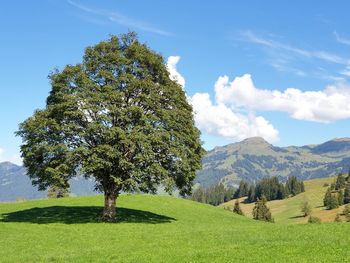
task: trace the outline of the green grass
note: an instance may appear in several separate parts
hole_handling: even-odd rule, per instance
[[[350,225],[346,223],[332,223],[316,225],[293,225],[258,222],[232,213],[221,208],[172,197],[144,195],[122,195],[118,200],[119,223],[101,223],[96,219],[101,211],[103,198],[99,196],[0,204],[0,262],[197,262],[350,262],[350,257]]]

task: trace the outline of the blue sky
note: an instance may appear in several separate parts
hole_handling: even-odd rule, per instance
[[[201,130],[206,149],[243,139],[250,136],[261,136],[279,146],[320,143],[336,137],[347,137],[350,126],[350,84],[350,35],[348,11],[350,7],[349,1],[295,1],[288,3],[284,1],[115,1],[44,0],[20,1],[14,0],[1,3],[0,14],[1,45],[0,52],[0,70],[1,74],[0,93],[0,161],[8,160],[19,163],[19,146],[22,141],[14,136],[19,123],[31,115],[35,109],[44,107],[50,87],[47,76],[55,67],[61,69],[66,65],[80,62],[85,47],[108,38],[109,34],[120,34],[132,30],[137,32],[141,41],[147,42],[150,47],[163,55],[166,61],[172,55],[169,66],[174,74],[184,78],[186,91],[196,111],[196,123]]]

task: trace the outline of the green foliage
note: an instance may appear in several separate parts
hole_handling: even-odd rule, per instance
[[[249,189],[250,187],[248,183],[242,180],[239,185],[238,189],[236,190],[234,194],[234,198],[240,198],[248,195]]]
[[[327,209],[334,209],[339,207],[339,203],[338,194],[331,194],[330,202],[327,206]]]
[[[87,177],[93,177],[96,182],[96,189],[105,192],[105,217],[114,217],[115,198],[122,192],[137,191],[155,193],[158,185],[162,184],[169,193],[177,187],[183,195],[190,193],[197,170],[201,168],[201,159],[204,152],[201,146],[199,130],[194,125],[192,107],[188,102],[184,91],[180,85],[170,79],[163,57],[138,41],[134,32],[119,36],[115,36],[86,49],[82,63],[74,65],[68,65],[61,71],[56,70],[50,76],[52,88],[44,109],[35,111],[34,115],[21,123],[17,135],[22,137],[21,153],[30,178],[42,190],[53,184],[67,189],[69,179],[81,172]]]
[[[331,198],[332,192],[330,187],[328,187],[323,200],[323,203],[325,207],[328,207],[331,201]]]
[[[238,199],[236,199],[233,210],[233,212],[240,215],[244,215],[244,214],[240,207]]]
[[[302,212],[304,217],[309,216],[311,213],[312,212],[312,208],[308,201],[304,201],[301,206],[301,212]]]
[[[202,186],[201,185],[196,189],[194,190],[191,196],[191,200],[198,201],[196,202],[206,203],[206,198],[207,200],[206,193],[206,189]]]
[[[342,189],[338,191],[338,202],[339,206],[345,205],[344,204],[344,192]]]
[[[253,185],[252,184],[249,188],[247,199],[247,202],[250,203],[255,202],[255,186]]]
[[[48,198],[57,198],[68,197],[69,195],[69,189],[64,188],[57,186],[51,186],[49,189],[47,194]]]
[[[268,201],[273,200],[281,200],[287,197],[291,194],[295,195],[305,191],[303,182],[298,180],[295,176],[290,176],[287,181],[285,185],[279,182],[278,177],[264,178],[257,182],[255,186],[246,184],[246,187],[242,188],[243,189],[248,188],[247,193],[247,197],[246,201],[250,203],[262,198],[264,195]],[[243,192],[239,188],[235,194]],[[243,184],[241,182],[240,186]]]
[[[350,177],[348,177],[347,182],[345,186],[344,195],[344,203],[346,204],[350,203]]]
[[[310,216],[308,220],[308,223],[313,224],[320,224],[321,223],[321,219],[315,216]]]
[[[200,186],[198,188],[194,190],[190,198],[191,200],[199,202],[206,203],[216,206],[220,204],[228,201],[232,199],[234,191],[234,189],[232,188],[227,188],[221,183],[218,184],[210,187],[206,189],[204,187]]]
[[[253,214],[253,219],[258,220],[270,222],[274,222],[270,211],[266,204],[267,202],[267,200],[265,196],[262,196],[262,198],[257,200],[255,203],[252,214]]]
[[[341,174],[338,174],[335,184],[335,190],[339,190],[344,188],[346,184],[346,180],[344,176],[340,173]]]
[[[296,176],[289,176],[287,180],[285,185],[286,189],[286,195],[292,195],[294,196],[300,193],[305,191],[304,183],[303,182],[298,180]]]
[[[349,183],[345,184],[346,182],[344,177],[340,174],[337,177],[336,182],[329,187],[326,192],[324,198],[323,202],[325,207],[327,207],[327,209],[334,209],[342,205],[348,201],[349,201],[349,195],[350,185],[348,190],[347,191],[348,184]],[[345,186],[345,194],[343,189]]]
[[[330,188],[331,191],[334,191],[335,189],[335,183],[331,183]]]

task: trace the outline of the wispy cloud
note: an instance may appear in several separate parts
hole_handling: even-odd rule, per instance
[[[67,0],[67,4],[68,3],[81,11],[89,14],[98,17],[98,19],[92,17],[87,21],[94,23],[94,21],[98,21],[98,24],[101,24],[101,18],[107,21],[131,28],[153,33],[165,36],[170,36],[173,34],[169,32],[156,27],[147,22],[132,18],[123,14],[113,11],[113,12],[106,10],[102,9],[98,9],[86,6],[79,3],[71,0]]]
[[[260,47],[267,57],[264,62],[279,72],[291,73],[297,76],[302,77],[307,76],[330,81],[342,82],[350,77],[350,58],[336,53],[323,50],[308,49],[293,45],[284,41],[281,41],[279,37],[274,35],[261,35],[249,30],[239,32],[239,40],[253,44]],[[350,39],[342,38],[335,31],[334,34],[338,42],[350,45]]]
[[[297,68],[289,66],[288,63],[289,62],[284,62],[277,59],[278,60],[273,61],[273,59],[270,63],[271,66],[278,71],[283,72],[287,72],[295,74],[295,75],[304,77],[308,75],[306,72]]]
[[[251,31],[243,31],[241,34],[244,40],[274,49],[288,52],[306,58],[323,60],[324,61],[343,65],[347,65],[349,62],[349,60],[339,56],[335,54],[324,51],[316,50],[308,50],[300,48],[284,43],[271,39],[262,37],[255,34]]]
[[[337,42],[342,44],[349,45],[350,45],[350,39],[348,38],[341,37],[335,30],[333,33]]]

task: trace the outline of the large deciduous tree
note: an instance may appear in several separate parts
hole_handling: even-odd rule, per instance
[[[200,140],[200,133],[194,124],[192,108],[187,101],[185,93],[181,86],[170,78],[162,56],[152,51],[147,45],[140,43],[133,32],[119,36],[112,36],[107,40],[86,49],[82,62],[75,65],[68,65],[61,71],[57,70],[50,75],[52,89],[47,99],[45,108],[37,111],[21,124],[18,133],[22,138],[21,151],[25,166],[33,183],[43,190],[50,186],[69,187],[68,180],[80,173],[95,179],[96,189],[104,193],[105,201],[103,215],[104,220],[114,220],[116,215],[116,199],[121,191],[138,191],[155,193],[161,183],[168,192],[178,187],[182,195],[190,193],[196,170],[200,169],[203,152]]]

